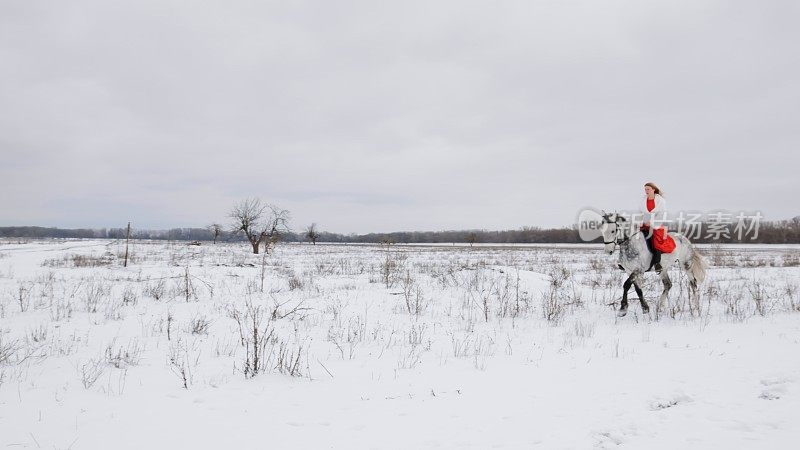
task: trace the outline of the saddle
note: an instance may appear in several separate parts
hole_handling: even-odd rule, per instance
[[[662,252],[656,249],[653,241],[656,236],[652,235],[646,238],[647,247],[651,254],[651,261],[650,265],[647,270],[648,271],[654,270],[657,272],[661,272],[662,268],[660,263],[661,259],[661,254]]]
[[[656,272],[661,272],[662,268],[660,264],[661,256],[661,252],[654,248],[653,240],[654,236],[651,236],[646,238],[647,247],[651,254],[651,261],[650,265],[646,271],[648,272],[655,269]],[[623,271],[625,271],[624,267],[620,264],[618,264],[618,268]]]
[[[655,269],[656,272],[661,272],[662,269],[661,264],[661,253],[663,253],[656,248],[653,239],[655,239],[655,234],[652,234],[649,236],[646,235],[648,230],[642,229],[646,236],[645,241],[647,244],[647,248],[650,252],[650,265],[645,272],[649,272]],[[625,268],[621,264],[617,264],[620,270],[624,272]],[[669,239],[672,240],[671,236]]]

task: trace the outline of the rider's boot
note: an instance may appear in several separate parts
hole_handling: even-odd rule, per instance
[[[654,248],[653,251],[653,255],[651,264],[656,272],[658,273],[662,272],[661,257],[662,252]]]

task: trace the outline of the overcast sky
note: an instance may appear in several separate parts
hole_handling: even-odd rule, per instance
[[[582,207],[630,208],[646,181],[656,181],[667,194],[670,210],[761,210],[769,220],[800,215],[798,171],[800,164],[800,2],[792,1],[395,1],[88,1],[6,0],[0,2],[0,224],[72,227],[118,227],[131,220],[136,228],[200,226],[224,219],[233,203],[253,195],[292,211],[294,230],[316,221],[323,230],[343,232],[568,226]]]

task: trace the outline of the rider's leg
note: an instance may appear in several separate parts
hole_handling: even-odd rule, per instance
[[[662,271],[661,260],[661,256],[662,252],[654,248],[653,249],[653,254],[652,263],[651,263],[654,268],[655,271],[660,273]]]
[[[662,271],[661,259],[661,255],[662,253],[658,248],[656,244],[656,239],[661,244],[665,238],[666,229],[660,228],[655,231],[651,239],[651,250],[653,254],[651,265],[658,274]]]
[[[646,240],[648,250],[650,251],[652,256],[651,261],[650,267],[655,267],[656,272],[661,270],[660,261],[661,252],[655,249],[654,242],[653,243],[654,236],[649,236]]]

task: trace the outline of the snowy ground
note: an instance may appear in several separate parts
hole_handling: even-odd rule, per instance
[[[685,279],[677,272],[669,306],[644,318],[635,299],[627,318],[616,319],[613,309],[621,294],[622,274],[598,246],[403,246],[281,245],[268,256],[248,254],[245,244],[135,243],[127,269],[121,266],[125,247],[116,241],[5,241],[0,242],[0,448],[115,449],[168,448],[209,449],[232,448],[650,448],[796,448],[800,435],[800,247],[704,247],[711,266],[699,310],[688,305]],[[652,305],[661,287],[651,274],[645,292]]]

